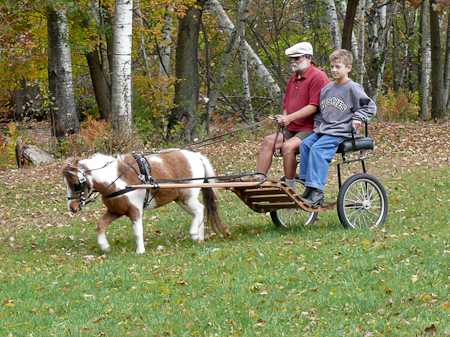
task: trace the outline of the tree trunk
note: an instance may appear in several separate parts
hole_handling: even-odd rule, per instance
[[[58,140],[80,131],[80,125],[76,110],[75,97],[73,89],[72,69],[70,47],[68,43],[69,32],[69,28],[66,17],[63,11],[57,11],[50,9],[47,21],[48,39],[48,66],[49,88],[51,94],[54,99],[54,103],[51,110],[52,136],[56,137]]]
[[[99,50],[100,49],[96,47],[92,52],[86,54],[86,58],[88,63],[92,83],[95,97],[101,119],[108,121],[111,119],[111,103],[109,95],[110,91],[106,78],[107,78]]]
[[[430,0],[429,8],[430,14],[431,59],[432,86],[431,97],[432,95],[431,117],[434,119],[442,119],[445,115],[445,107],[444,84],[442,55],[440,33],[439,17],[438,12],[433,9],[433,6],[438,2],[435,0]]]
[[[217,79],[213,88],[211,92],[210,97],[209,105],[210,111],[214,111],[219,94],[222,86],[226,78],[226,73],[231,62],[235,51],[240,41],[244,41],[242,37],[244,34],[245,24],[245,20],[247,19],[249,10],[252,0],[242,0],[238,8],[238,14],[237,21],[236,25],[231,33],[231,37],[222,60],[217,76]]]
[[[357,67],[358,77],[357,82],[363,86],[364,84],[365,62],[364,64],[365,54],[365,0],[360,0],[360,6],[358,18],[359,18],[358,31],[359,31],[358,35],[359,47],[358,45],[359,51],[359,56],[357,60]]]
[[[254,116],[251,98],[250,86],[249,82],[248,71],[248,62],[247,53],[245,50],[241,49],[240,53],[241,57],[241,69],[242,67],[241,76],[243,84],[243,88],[246,106],[245,105],[245,110],[247,110],[250,114],[250,120],[253,124],[254,122]]]
[[[332,42],[333,47],[333,51],[341,48],[342,39],[337,12],[335,1],[336,0],[328,0],[328,5],[327,10],[329,26],[330,34]]]
[[[109,68],[106,61],[106,68],[105,65],[105,59],[102,54],[102,47],[103,43],[98,41],[100,40],[95,37],[91,37],[96,43],[92,51],[85,54],[89,68],[94,94],[99,112],[100,118],[106,121],[111,121],[111,85]],[[100,12],[104,10],[100,8],[99,3],[91,3],[89,6],[98,27],[103,27],[105,23]],[[86,28],[89,26],[86,22]]]
[[[350,40],[351,47],[346,49],[352,52],[352,53],[354,60],[359,60],[359,44],[356,38],[353,29],[351,32],[351,42]],[[340,8],[343,13],[345,12],[347,16],[347,5],[346,0],[341,0],[340,4]]]
[[[344,22],[342,38],[342,42],[341,44],[342,48],[346,49],[350,51],[352,50],[352,37],[354,21],[358,4],[358,0],[348,0],[348,2],[345,19]]]
[[[420,76],[419,78],[420,82],[419,87],[420,99],[420,103],[421,109],[419,117],[425,119],[429,118],[429,98],[431,61],[430,38],[428,26],[428,0],[423,0],[421,7],[420,32],[420,37],[419,68]]]
[[[450,18],[450,14],[447,14],[447,22],[446,43],[446,48],[444,66],[444,97],[446,97],[446,101],[445,108],[446,106],[446,111],[448,111],[450,104],[449,92],[450,80],[450,26],[449,22]]]
[[[15,104],[14,121],[18,122],[19,121],[23,120],[25,116],[25,106],[28,101],[27,96],[27,81],[24,77],[20,81],[20,87],[14,89],[14,100]]]
[[[248,42],[244,40],[239,47],[242,48],[247,52],[249,62],[252,66],[260,79],[263,81],[263,85],[268,89],[270,94],[275,98],[279,98],[281,91],[278,85],[275,80],[272,76],[259,57],[248,43]],[[226,13],[223,9],[218,0],[209,0],[208,3],[210,5],[210,9],[215,13],[216,19],[223,30],[230,36],[234,28],[234,25]]]
[[[169,118],[167,138],[170,140],[175,138],[173,132],[180,128],[177,138],[191,142],[195,137],[199,123],[199,117],[197,116],[198,106],[199,91],[198,50],[199,43],[200,23],[206,0],[201,0],[196,2],[194,6],[189,7],[184,16],[179,23],[177,42],[175,72],[178,80],[175,86],[175,95],[174,102],[176,105]]]
[[[126,139],[131,136],[132,110],[132,79],[131,75],[132,65],[132,38],[133,0],[115,0],[115,13],[113,59],[112,86],[112,101],[111,105],[112,111],[112,123],[116,137],[126,137]]]
[[[386,55],[388,50],[389,44],[388,45],[390,28],[397,11],[398,2],[389,2],[377,3],[379,7],[375,7],[373,2],[369,0],[366,4],[366,8],[372,8],[368,21],[369,31],[368,37],[371,55],[371,60],[369,78],[370,87],[369,94],[374,101],[376,101],[381,88],[386,60]]]
[[[170,63],[172,39],[172,30],[171,32],[173,22],[172,15],[166,14],[164,18],[166,21],[161,31],[162,35],[162,39],[160,44],[158,47],[158,51],[160,63],[159,70],[159,77],[166,77],[170,76]],[[166,11],[173,12],[173,8],[167,6]],[[166,90],[166,88],[163,89]]]
[[[113,64],[114,42],[114,21],[112,16],[110,15],[111,11],[108,1],[101,1],[100,4],[105,14],[104,15],[102,23],[106,26],[110,26],[106,30],[105,37],[107,53],[108,64],[109,68],[109,73],[112,74],[113,72]],[[111,86],[109,90],[112,90]]]

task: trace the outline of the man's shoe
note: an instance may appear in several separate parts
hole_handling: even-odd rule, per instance
[[[322,205],[324,202],[324,195],[323,191],[319,190],[320,189],[313,188],[307,198],[303,199],[303,201],[313,207]]]
[[[303,193],[303,194],[300,195],[300,198],[303,200],[309,197],[310,194],[313,188],[309,187],[306,187],[306,188]]]

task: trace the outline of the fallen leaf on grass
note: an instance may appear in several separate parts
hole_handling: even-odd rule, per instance
[[[427,333],[431,334],[435,334],[437,330],[434,324],[433,324],[429,327],[425,328],[424,332]]]
[[[441,305],[441,310],[450,310],[450,306],[449,302],[443,302]]]
[[[260,294],[262,296],[269,294],[269,286],[268,284]]]

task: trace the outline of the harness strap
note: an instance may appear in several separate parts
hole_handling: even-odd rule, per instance
[[[104,198],[113,198],[122,195],[131,191],[135,190],[135,188],[127,187],[125,189],[119,190],[110,194]]]
[[[141,154],[137,154],[137,153],[133,151],[132,155],[138,164],[141,175],[138,176],[143,184],[150,184],[155,181],[153,177],[151,175],[151,168],[149,163],[145,156]],[[146,208],[149,204],[153,198],[150,199],[150,190],[146,188],[146,193],[144,201],[144,206],[142,207]],[[124,193],[128,192],[129,191],[125,191]]]

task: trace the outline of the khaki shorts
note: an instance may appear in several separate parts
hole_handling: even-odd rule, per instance
[[[285,129],[285,131],[284,129],[286,139],[290,139],[291,138],[296,137],[302,140],[303,140],[312,134],[314,133],[311,131],[304,131],[296,132]]]

